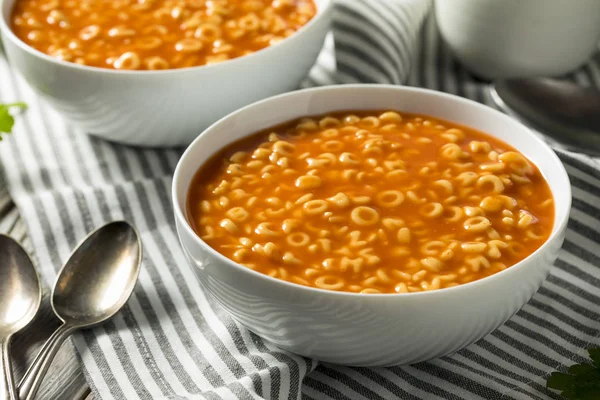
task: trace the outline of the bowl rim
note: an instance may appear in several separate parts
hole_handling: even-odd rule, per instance
[[[223,65],[229,66],[259,57],[273,51],[283,46],[289,46],[298,41],[298,37],[310,30],[322,20],[329,15],[333,7],[333,0],[314,0],[317,8],[316,14],[309,21],[290,36],[273,45],[268,46],[250,54],[227,60],[220,63],[180,68],[173,68],[162,70],[121,70],[84,65],[74,63],[57,59],[28,45],[16,36],[6,21],[10,20],[10,15],[17,1],[19,0],[0,0],[0,33],[10,40],[17,46],[28,53],[44,60],[73,70],[94,72],[100,74],[129,76],[127,75],[142,76],[167,75],[179,73],[189,73],[204,70],[210,71],[216,68],[223,67]],[[4,6],[10,1],[14,3],[9,7]],[[7,10],[8,16],[4,11],[5,7]]]
[[[474,289],[489,284],[494,280],[524,268],[529,261],[540,256],[561,233],[566,230],[572,203],[572,190],[570,180],[564,166],[552,148],[529,128],[517,120],[493,108],[470,99],[447,93],[430,89],[387,84],[347,84],[321,86],[294,91],[274,96],[258,101],[234,111],[215,122],[198,135],[186,149],[179,160],[173,174],[172,189],[172,199],[175,218],[180,222],[179,226],[191,237],[194,243],[227,265],[243,273],[295,290],[299,290],[311,293],[367,299],[387,299],[391,297],[443,296],[469,289]],[[361,293],[329,290],[297,284],[272,277],[245,267],[219,253],[202,240],[193,229],[185,215],[184,211],[179,205],[180,196],[177,192],[177,188],[181,183],[181,172],[185,165],[190,163],[190,153],[203,134],[231,118],[263,103],[276,102],[283,98],[303,95],[305,93],[312,93],[336,90],[363,90],[361,89],[390,90],[411,93],[420,93],[430,96],[439,96],[449,100],[474,107],[485,113],[495,114],[509,123],[520,127],[527,132],[548,155],[550,159],[558,168],[552,173],[561,174],[560,179],[567,182],[567,187],[563,189],[561,196],[566,196],[565,212],[561,220],[556,219],[559,212],[555,212],[555,219],[551,234],[542,245],[524,259],[501,271],[489,276],[453,287],[430,291],[426,291],[402,293],[379,293],[366,296]],[[213,155],[223,148],[213,150]],[[185,198],[183,203],[187,205],[187,192]],[[558,195],[551,189],[553,197]],[[257,132],[254,130],[247,135]]]

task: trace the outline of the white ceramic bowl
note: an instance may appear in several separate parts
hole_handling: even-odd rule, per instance
[[[10,13],[16,0],[0,0],[0,28],[5,49],[12,65],[18,69],[30,85],[67,119],[88,133],[114,141],[145,146],[167,146],[188,144],[209,125],[230,112],[258,100],[295,89],[307,74],[320,52],[330,25],[332,10],[332,0],[317,0],[318,14],[295,34],[277,44],[247,56],[213,65],[161,71],[122,71],[82,66],[57,60],[30,47],[16,37],[9,28]]]
[[[371,85],[344,85],[305,90],[282,95],[253,104],[225,117],[204,131],[185,152],[176,168],[172,190],[177,228],[181,243],[196,274],[206,290],[237,320],[255,333],[292,352],[330,362],[349,365],[378,366],[414,363],[445,355],[469,345],[500,326],[526,303],[543,283],[563,242],[571,201],[570,183],[562,164],[552,150],[527,128],[504,114],[472,101],[435,91],[397,86]],[[431,115],[472,127],[488,133],[514,146],[538,166],[550,185],[555,201],[555,224],[549,240],[525,260],[499,273],[475,282],[437,291],[403,294],[366,295],[328,291],[293,284],[264,275],[237,264],[214,251],[195,234],[188,222],[186,214],[186,198],[190,182],[198,169],[211,155],[230,143],[257,131],[298,117],[321,114],[333,111],[358,109],[394,109]]]
[[[484,78],[493,79],[520,76],[558,76],[574,70],[587,61],[597,49],[597,45],[600,38],[600,0],[578,0],[574,1],[554,0],[435,0],[435,14],[441,35],[456,57],[471,71]]]

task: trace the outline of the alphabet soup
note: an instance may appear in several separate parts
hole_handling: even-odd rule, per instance
[[[324,289],[360,293],[408,293],[447,288],[475,281],[509,268],[531,254],[547,240],[554,225],[554,204],[549,186],[537,168],[523,155],[502,141],[476,130],[432,117],[389,111],[351,111],[300,119],[265,130],[228,146],[203,166],[194,178],[188,193],[188,216],[194,230],[210,247],[239,264],[269,276],[302,285]]]

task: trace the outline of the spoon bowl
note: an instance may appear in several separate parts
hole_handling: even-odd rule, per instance
[[[18,243],[6,235],[0,235],[0,339],[19,331],[25,327],[33,318],[37,312],[41,301],[41,288],[37,273],[28,255]]]
[[[51,301],[53,309],[59,318],[75,326],[88,327],[99,324],[116,314],[126,302],[132,292],[138,278],[141,253],[141,243],[136,232],[127,222],[118,221],[107,225],[91,233],[72,254],[58,275]]]
[[[16,398],[9,351],[10,342],[13,335],[25,327],[33,320],[41,302],[42,291],[37,273],[27,253],[18,243],[8,236],[0,235],[0,400],[12,399]]]

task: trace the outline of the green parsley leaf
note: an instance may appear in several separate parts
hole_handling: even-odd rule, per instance
[[[590,357],[593,361],[595,366],[600,369],[600,348],[592,348],[594,349],[590,349],[589,352]]]
[[[600,348],[594,348],[588,350],[592,363],[575,364],[570,367],[567,373],[557,372],[553,372],[547,380],[547,388],[561,391],[561,396],[566,399],[571,400],[600,400]]]
[[[4,104],[0,104],[0,140],[2,140],[2,133],[11,133],[15,121],[13,116],[10,112],[10,108],[17,108],[24,109],[27,107],[25,103],[19,102],[18,103]]]

